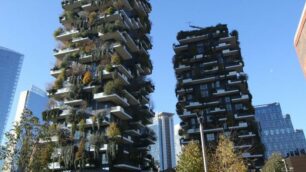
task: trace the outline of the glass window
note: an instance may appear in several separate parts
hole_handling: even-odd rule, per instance
[[[204,43],[199,43],[196,45],[197,49],[197,53],[199,54],[203,54],[204,52]]]
[[[207,134],[206,136],[208,141],[214,141],[215,139],[215,138],[214,134]]]
[[[201,85],[200,86],[200,90],[202,98],[203,97],[208,97],[209,95],[208,87],[207,84],[203,84]]]

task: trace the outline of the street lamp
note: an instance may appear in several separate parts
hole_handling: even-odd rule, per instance
[[[208,172],[207,167],[206,152],[205,144],[204,131],[204,125],[203,127],[204,119],[204,114],[202,110],[197,109],[197,110],[194,111],[196,114],[199,124],[200,133],[201,139],[202,155],[203,158],[204,172]],[[199,113],[202,112],[202,114]]]
[[[285,172],[289,172],[287,167],[285,159],[282,159],[282,161],[284,164],[285,168]]]

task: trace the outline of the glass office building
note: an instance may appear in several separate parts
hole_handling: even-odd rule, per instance
[[[268,158],[275,152],[281,153],[284,156],[291,156],[298,155],[301,153],[305,153],[306,143],[304,134],[302,130],[294,130],[290,116],[291,115],[287,115],[283,116],[280,104],[278,103],[271,103],[273,104],[260,105],[255,107],[255,115],[256,119],[260,124],[261,128],[262,142],[265,146],[266,151],[265,153],[265,157]]]
[[[19,76],[22,65],[23,59],[23,55],[14,51],[10,50],[6,48],[0,47],[0,75],[1,81],[0,88],[1,92],[0,93],[0,142],[2,139],[4,130],[11,106],[14,96]]]

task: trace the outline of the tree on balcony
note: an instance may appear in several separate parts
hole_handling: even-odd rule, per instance
[[[114,94],[112,93],[117,93],[121,91],[123,87],[123,84],[121,80],[117,79],[115,79],[115,80],[107,82],[104,87],[104,93],[107,95]]]
[[[92,81],[92,76],[90,71],[86,71],[83,77],[82,81],[84,85],[87,85],[91,83]]]

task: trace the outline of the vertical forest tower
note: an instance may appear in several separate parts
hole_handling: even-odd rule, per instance
[[[56,79],[53,85],[48,91],[50,97],[54,100],[51,108],[43,113],[43,119],[49,123],[51,128],[50,132],[55,131],[51,140],[57,146],[51,158],[53,162],[49,164],[49,169],[57,171],[82,169],[88,171],[150,171],[154,165],[152,156],[148,153],[151,144],[155,142],[155,133],[146,126],[152,123],[154,113],[150,106],[149,94],[155,90],[152,83],[146,76],[152,73],[152,65],[148,52],[152,47],[149,34],[151,29],[151,25],[148,14],[151,10],[151,4],[146,0],[63,0],[62,5],[64,11],[60,19],[62,27],[55,31],[54,35],[60,46],[53,51],[56,58],[56,64],[51,73]]]

